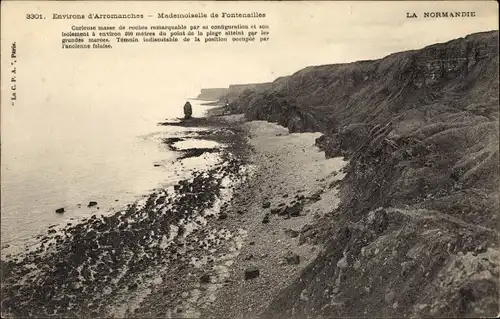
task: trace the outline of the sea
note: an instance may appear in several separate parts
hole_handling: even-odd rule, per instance
[[[204,116],[209,107],[201,104],[208,102],[179,97],[169,99],[169,105],[148,108],[139,106],[126,108],[94,107],[90,110],[84,107],[72,107],[49,110],[42,113],[16,109],[4,109],[2,113],[1,166],[1,240],[2,256],[20,252],[27,246],[36,242],[37,235],[46,233],[50,227],[77,222],[94,214],[111,214],[147,195],[156,188],[167,186],[188,175],[193,167],[175,165],[175,159],[179,154],[168,149],[162,142],[163,137],[182,136],[196,129],[171,126],[159,126],[159,122],[178,119],[183,116],[183,105],[188,99],[193,107],[193,117]],[[95,207],[87,207],[90,201],[98,202]],[[58,208],[64,208],[64,214],[54,213]]]

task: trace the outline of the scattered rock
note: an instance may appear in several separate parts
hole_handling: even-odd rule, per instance
[[[272,209],[271,210],[271,214],[278,214],[279,213],[281,209],[279,208],[274,208]]]
[[[296,199],[300,201],[305,199],[305,196],[303,195],[296,195]]]
[[[264,224],[265,224],[269,223],[270,219],[269,221],[269,215],[266,214],[263,219],[262,222]]]
[[[300,258],[297,254],[290,252],[288,252],[284,257],[287,264],[292,265],[298,265],[300,262]]]
[[[258,268],[254,266],[249,266],[251,267],[246,268],[245,273],[245,280],[248,280],[256,278],[260,275],[260,272]]]
[[[331,182],[329,186],[330,189],[337,188],[339,185],[340,187],[341,181],[342,180],[336,180],[332,182]]]
[[[320,190],[316,192],[309,197],[310,200],[316,202],[314,201],[318,201],[321,200],[321,196],[323,192],[323,190]]]
[[[290,206],[282,207],[278,213],[278,215],[287,215],[293,217],[301,216],[300,215],[300,214],[303,208],[303,205],[299,203],[295,203],[294,205]]]
[[[222,220],[227,219],[228,216],[227,213],[223,212],[222,211],[219,215],[219,219],[220,219]]]
[[[128,286],[128,290],[134,290],[138,288],[138,284],[136,283],[134,283]]]
[[[283,206],[283,208],[282,206],[278,212],[278,215],[283,216],[283,215],[287,215],[287,211],[288,207],[287,206]]]
[[[212,277],[208,274],[205,274],[200,277],[200,282],[203,283],[210,283],[210,278]]]
[[[262,204],[262,208],[264,208],[265,209],[270,207],[271,205],[272,204],[268,201],[267,201]]]
[[[88,205],[86,206],[88,207],[92,207],[97,205],[98,203],[95,201],[89,201]]]

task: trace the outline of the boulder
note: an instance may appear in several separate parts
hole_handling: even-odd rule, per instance
[[[256,278],[260,275],[260,272],[258,268],[254,266],[251,266],[245,269],[245,280],[250,280]]]
[[[292,238],[298,237],[299,233],[299,232],[292,229],[287,229],[284,231],[286,235]]]
[[[294,217],[300,216],[303,206],[301,203],[295,203],[291,206],[286,206],[282,207],[278,213],[278,215],[285,215],[289,216]]]
[[[209,274],[205,274],[200,277],[200,282],[203,283],[210,283],[210,278],[211,278]]]
[[[295,203],[293,206],[289,207],[288,208],[288,213],[291,217],[295,217],[300,216],[300,214],[302,210],[303,207],[302,204],[298,203]]]
[[[95,201],[89,201],[88,205],[86,206],[89,207],[93,207],[97,205],[98,203]]]
[[[228,216],[227,213],[223,212],[222,211],[219,215],[219,219],[220,219],[222,220],[227,219]]]
[[[65,209],[63,208],[59,208],[55,210],[55,212],[61,214],[65,212]]]
[[[278,214],[278,215],[283,216],[283,215],[287,215],[287,212],[288,206],[283,206],[279,209]]]
[[[279,207],[277,208],[272,208],[271,210],[271,214],[278,214],[280,212],[280,208]]]
[[[265,224],[269,223],[270,219],[269,221],[269,215],[266,214],[263,219],[262,222],[264,224]]]

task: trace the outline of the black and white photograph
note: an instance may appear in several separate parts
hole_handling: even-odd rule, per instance
[[[500,257],[499,58],[498,1],[1,1],[1,221],[0,302],[2,318],[167,318],[246,319],[414,318],[496,318],[500,313]]]

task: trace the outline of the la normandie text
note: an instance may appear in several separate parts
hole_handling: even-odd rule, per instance
[[[475,11],[465,12],[460,12],[456,11],[458,12],[424,12],[423,15],[419,15],[423,17],[424,18],[467,18],[476,17],[476,13]],[[406,14],[406,18],[419,18],[418,14],[414,12],[411,13],[407,12]]]

